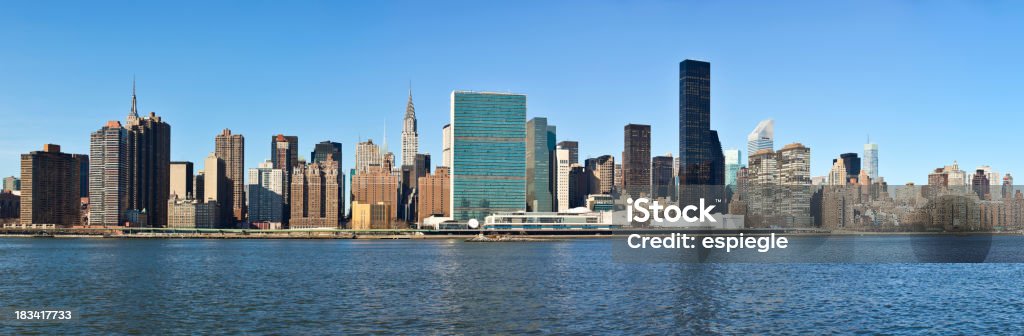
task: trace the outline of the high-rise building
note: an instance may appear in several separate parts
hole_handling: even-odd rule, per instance
[[[382,203],[386,204],[391,212],[390,217],[392,223],[399,218],[398,209],[400,204],[399,199],[401,184],[398,177],[392,173],[390,164],[383,166],[374,164],[368,167],[367,170],[359,172],[351,178],[352,201],[367,205]]]
[[[990,183],[988,177],[983,169],[977,169],[972,179],[972,189],[977,195],[979,199],[986,200],[990,199]]]
[[[330,157],[332,157],[334,161],[342,162],[342,155],[343,151],[341,143],[325,140],[315,145],[314,149],[310,156],[312,163],[318,163],[323,161]]]
[[[838,160],[844,161],[843,164],[846,170],[846,175],[848,179],[856,179],[860,175],[861,169],[861,160],[856,153],[842,153],[838,159],[833,159],[833,164]]]
[[[20,179],[14,176],[10,176],[3,179],[3,191],[20,191],[21,181]]]
[[[799,143],[793,143],[785,146],[777,152],[779,167],[779,184],[789,186],[807,186],[811,185],[810,167],[810,149]]]
[[[829,172],[828,177],[828,185],[837,186],[848,185],[848,170],[846,166],[846,160],[838,159],[840,160],[834,159],[833,161],[833,165]]]
[[[273,164],[270,160],[258,165],[258,168],[250,168],[249,172],[247,189],[249,222],[256,222],[283,223],[284,202],[283,198],[285,186],[284,183],[284,170],[273,168]]]
[[[452,145],[451,124],[447,124],[443,126],[442,131],[443,138],[442,145],[442,165],[446,167],[451,167],[452,163],[451,157],[452,153]]]
[[[878,160],[879,148],[877,144],[872,143],[868,143],[864,145],[864,166],[863,168],[872,181],[877,181],[879,177],[878,164]]]
[[[614,156],[608,155],[605,155],[585,160],[585,170],[588,174],[589,184],[587,191],[591,194],[600,194],[611,195],[614,188],[615,174],[615,163]]]
[[[355,168],[357,172],[363,172],[368,171],[370,166],[375,165],[380,166],[383,160],[382,149],[374,143],[372,139],[368,139],[367,141],[359,142],[356,147],[356,155]]]
[[[227,179],[224,161],[214,153],[210,153],[206,158],[204,162],[203,183],[203,192],[198,194],[202,194],[204,197],[200,199],[201,203],[216,203],[218,211],[216,221],[218,227],[228,227],[231,225],[232,211],[230,207],[223,205],[232,203],[229,202],[232,193],[231,186]]]
[[[483,92],[455,91],[451,95],[452,159],[451,180],[452,209],[451,213],[455,221],[466,221],[470,219],[483,220],[486,216],[496,212],[507,212],[524,211],[526,202],[526,96],[518,94]]]
[[[725,162],[725,185],[731,188],[735,189],[736,183],[736,175],[738,171],[743,165],[741,160],[742,156],[741,151],[737,149],[727,149],[723,151]]]
[[[715,199],[724,199],[721,186],[725,183],[724,160],[721,144],[717,131],[710,130],[710,63],[692,60],[685,60],[680,63],[679,74],[679,179],[680,189],[679,196],[681,204],[697,204],[697,198],[706,198],[713,203]],[[727,209],[725,205],[719,209]]]
[[[230,188],[230,196],[223,205],[230,208],[233,219],[236,223],[246,220],[244,172],[244,137],[240,134],[232,134],[229,129],[224,129],[221,134],[215,138],[215,155],[223,161],[225,166],[225,175]]]
[[[70,154],[60,152],[60,146],[53,144],[46,144],[42,151],[35,151],[21,155],[21,169],[20,224],[54,224],[58,226],[72,226],[80,224],[80,174],[80,162],[89,158],[84,155]]]
[[[418,184],[417,191],[418,195],[417,214],[417,218],[416,223],[422,224],[424,219],[432,216],[445,217],[450,217],[450,206],[448,202],[450,201],[450,181],[449,168],[441,166],[436,169],[433,174],[428,175],[418,178]]]
[[[204,170],[198,170],[195,174],[193,184],[193,189],[192,194],[194,199],[202,203],[206,198],[204,192],[205,187]]]
[[[624,148],[622,154],[622,170],[623,190],[625,194],[635,198],[651,196],[651,125],[628,124],[624,128]]]
[[[569,150],[569,163],[579,163],[579,145],[577,141],[562,141],[557,143],[557,148]]]
[[[674,159],[671,153],[666,153],[666,155],[653,157],[651,164],[651,196],[655,198],[675,199],[675,177],[673,174],[673,165]]]
[[[193,182],[194,184],[194,168],[192,162],[184,161],[170,162],[170,188],[169,186],[170,195],[176,195],[181,199],[195,199]]]
[[[589,188],[590,180],[588,172],[585,170],[584,166],[578,163],[571,163],[569,169],[569,209],[584,206],[586,199],[589,194]]]
[[[562,148],[555,149],[556,174],[555,185],[556,186],[555,197],[556,210],[559,212],[564,212],[570,209],[570,181],[571,163],[570,150]]]
[[[128,196],[130,192],[128,133],[118,121],[110,121],[102,128],[91,134],[90,139],[90,192],[89,197],[90,225],[96,225],[115,226],[124,223],[124,217],[129,208]]]
[[[298,155],[298,149],[299,145],[297,136],[287,136],[282,134],[272,135],[271,148],[271,159],[274,169],[281,169],[284,175],[284,181],[283,204],[284,202],[283,220],[284,224],[288,222],[290,214],[289,207],[291,186],[291,178],[295,168],[301,165]]]
[[[763,149],[768,149],[774,151],[774,120],[770,119],[760,121],[752,132],[747,136],[747,153],[754,153]]]
[[[547,118],[538,117],[528,120],[526,127],[526,173],[527,187],[526,192],[527,200],[526,205],[527,211],[540,212],[551,212],[553,201],[550,187],[551,183],[550,164],[551,153],[549,147]]]
[[[313,163],[295,170],[292,177],[289,228],[339,228],[345,212],[344,191],[344,175],[339,168],[337,160],[326,160],[319,163]]]
[[[0,192],[0,219],[19,218],[21,209],[20,196],[12,191],[5,190]]]
[[[418,152],[418,143],[417,122],[415,114],[415,110],[412,97],[412,91],[410,87],[407,105],[403,121],[403,127],[401,135],[402,139],[402,165],[413,165],[415,162],[415,157]]]
[[[152,111],[145,117],[138,117],[134,103],[135,99],[133,93],[133,109],[128,118],[126,126],[128,138],[127,144],[128,172],[128,209],[148,213],[148,226],[157,227],[162,227],[166,225],[169,190],[170,149],[171,127]]]

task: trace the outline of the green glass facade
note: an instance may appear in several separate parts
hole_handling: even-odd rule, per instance
[[[526,96],[517,94],[454,91],[451,98],[452,149],[451,190],[452,218],[457,221],[476,219],[482,222],[487,215],[497,212],[526,211]]]
[[[550,167],[551,149],[555,143],[549,137],[554,137],[554,127],[548,125],[546,118],[538,117],[527,121],[526,175],[527,185],[527,211],[540,212],[552,212],[551,171]]]

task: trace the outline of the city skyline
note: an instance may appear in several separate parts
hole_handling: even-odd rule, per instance
[[[747,37],[723,28],[737,18],[709,25],[708,33],[691,42],[668,33],[688,21],[709,22],[692,12],[655,16],[636,28],[627,28],[634,19],[615,12],[616,5],[596,4],[577,19],[615,18],[604,37],[577,31],[579,51],[522,58],[523,53],[482,49],[480,55],[506,65],[499,69],[450,52],[431,54],[432,69],[408,62],[412,56],[379,57],[398,49],[430,54],[440,50],[431,44],[399,42],[436,40],[465,25],[478,22],[493,29],[485,17],[456,20],[447,29],[412,32],[415,18],[394,28],[341,29],[370,23],[384,13],[382,8],[366,7],[366,17],[344,25],[328,24],[326,14],[288,32],[310,32],[315,25],[360,36],[382,36],[367,49],[336,59],[334,51],[348,50],[349,46],[317,47],[271,36],[265,45],[242,45],[250,51],[267,51],[275,47],[292,47],[311,56],[277,52],[264,56],[245,56],[212,46],[231,43],[224,34],[236,34],[251,43],[258,35],[247,31],[280,6],[257,7],[253,13],[226,18],[240,27],[224,29],[216,16],[229,8],[217,7],[196,19],[200,27],[182,30],[155,27],[118,34],[89,34],[109,28],[99,22],[128,10],[109,7],[79,8],[88,18],[65,19],[73,13],[58,12],[36,20],[43,27],[62,32],[70,24],[82,28],[81,41],[61,46],[67,53],[50,53],[54,46],[29,41],[63,41],[50,30],[31,30],[18,16],[33,10],[33,4],[5,4],[2,25],[27,37],[13,41],[10,54],[2,55],[4,82],[0,84],[0,114],[15,127],[1,138],[0,176],[18,175],[17,155],[38,149],[42,143],[60,143],[67,153],[88,153],[87,134],[107,120],[121,120],[126,112],[131,74],[137,73],[139,114],[154,111],[175,127],[170,160],[200,162],[214,147],[210,140],[224,127],[254,139],[281,133],[300,136],[299,155],[304,157],[320,140],[342,142],[344,153],[355,153],[355,143],[371,138],[382,144],[383,123],[393,130],[400,129],[408,94],[408,82],[412,80],[416,96],[420,152],[440,156],[441,126],[446,125],[450,91],[464,89],[507,90],[530,96],[527,118],[544,117],[559,128],[559,139],[579,141],[581,159],[608,154],[620,156],[620,139],[603,135],[628,123],[651,124],[651,153],[672,152],[677,134],[673,127],[676,99],[672,66],[687,57],[715,64],[712,129],[719,130],[723,148],[745,148],[745,136],[762,118],[776,120],[776,145],[799,142],[813,148],[812,176],[827,175],[832,158],[847,152],[861,153],[867,133],[880,147],[879,173],[891,184],[926,183],[928,171],[956,160],[968,171],[985,164],[1004,173],[1019,171],[1024,159],[973,148],[973,141],[999,144],[1014,122],[994,124],[977,134],[978,139],[937,143],[934,138],[962,132],[959,118],[977,111],[1006,116],[1021,106],[1004,88],[1015,87],[1013,75],[1021,50],[992,40],[952,41],[988,51],[984,62],[975,62],[971,52],[937,58],[932,51],[949,48],[946,39],[1008,23],[996,14],[999,6],[942,5],[911,14],[900,10],[909,4],[887,4],[867,13],[856,11],[815,33],[798,33],[769,48],[757,40],[787,30],[785,25],[757,21],[743,25],[764,24],[764,29]],[[547,27],[557,24],[554,19],[573,6],[553,3],[545,15],[534,7],[508,8]],[[936,26],[919,32],[906,16],[949,18],[974,23],[966,31]],[[271,156],[259,142],[248,147],[244,168],[253,168]],[[145,17],[173,19],[181,12],[160,13],[160,4],[130,9]],[[826,132],[815,127],[841,116],[864,119]],[[884,57],[852,48],[874,40],[891,48]],[[854,30],[859,21],[871,14],[882,27]],[[720,19],[730,7],[711,3],[702,8]],[[542,44],[559,41],[525,32],[515,36]],[[190,62],[174,61],[153,54],[171,49]],[[392,132],[386,142],[399,157],[400,133]],[[796,10],[790,17],[823,25],[821,19]],[[635,6],[635,11],[658,12],[673,4]],[[415,10],[439,11],[414,4],[396,17],[411,17]],[[127,46],[139,55],[113,56]],[[650,36],[633,41],[631,32],[650,32]],[[207,37],[198,34],[203,28],[223,32]],[[844,41],[820,40],[829,34],[845,37]],[[739,17],[764,8],[750,8],[734,13]],[[743,55],[734,44],[751,50],[752,56]],[[551,76],[554,67],[571,76]],[[310,35],[309,41],[324,41],[324,35]],[[355,161],[350,158],[342,163],[346,172]],[[80,61],[73,57],[86,51],[90,57]],[[309,10],[300,6],[284,8],[290,11]],[[836,3],[837,10],[857,6]],[[339,13],[339,8],[326,8],[325,13]],[[917,158],[892,154],[913,152]],[[931,80],[940,74],[946,81]],[[268,122],[275,113],[283,116]]]

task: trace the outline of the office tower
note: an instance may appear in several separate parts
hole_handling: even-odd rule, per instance
[[[21,181],[18,177],[10,176],[3,179],[3,191],[20,191]]]
[[[968,185],[969,181],[966,172],[960,169],[957,161],[955,159],[953,164],[944,166],[941,170],[947,175],[947,181],[949,186],[961,186]]]
[[[1013,182],[1013,178],[1009,172],[1001,179],[1002,181],[1001,194],[1003,199],[1008,199],[1013,197],[1014,187]]]
[[[128,209],[129,181],[129,169],[128,132],[118,121],[110,121],[102,128],[91,134],[90,139],[90,192],[89,196],[90,206],[90,225],[105,225],[110,226],[121,225],[124,221],[124,216]]]
[[[978,166],[976,170],[981,170],[983,175],[984,174],[991,185],[999,185],[1002,177],[998,171],[994,170],[991,166],[987,165]],[[970,175],[969,180],[973,181],[974,177],[977,173]]]
[[[737,149],[727,149],[723,151],[725,163],[725,185],[735,189],[736,183],[736,175],[738,171],[742,166],[741,155],[741,151]]]
[[[358,143],[356,147],[356,154],[355,169],[359,172],[363,172],[368,171],[371,165],[381,165],[383,159],[382,150],[380,147],[373,143],[372,139],[368,139],[367,141]]]
[[[527,211],[540,212],[551,212],[553,203],[550,188],[551,183],[550,162],[551,153],[548,148],[548,129],[547,118],[537,117],[528,121],[526,127],[526,174],[527,186],[526,193],[527,201],[526,205]]]
[[[617,193],[623,189],[623,183],[622,164],[618,163],[614,165],[613,191]]]
[[[216,228],[218,224],[219,212],[220,212],[219,205],[215,202],[201,202],[195,199],[184,199],[172,194],[168,201],[168,207],[167,228]]]
[[[179,162],[171,162],[169,174],[170,174],[170,195],[176,195],[181,199],[196,199],[194,192],[194,178],[193,173],[194,168],[192,162],[181,161]]]
[[[410,87],[407,105],[403,121],[403,127],[401,135],[402,139],[402,165],[414,165],[415,157],[418,152],[418,143],[417,122],[415,114],[415,110],[412,98],[412,91]]]
[[[579,160],[578,152],[579,154],[579,146],[577,141],[562,141],[557,143],[557,148],[565,149],[569,151],[569,159],[570,163],[579,163],[578,158]]]
[[[651,195],[651,125],[628,124],[624,128],[624,148],[622,154],[622,172],[623,190],[625,194],[633,198],[648,197]]]
[[[391,172],[390,166],[371,165],[366,171],[360,172],[351,177],[352,201],[367,205],[381,203],[387,204],[391,212],[390,216],[393,221],[398,219],[399,196],[401,185],[398,177]]]
[[[217,215],[217,227],[227,227],[231,224],[232,211],[230,206],[225,206],[225,204],[232,204],[229,202],[231,195],[231,185],[227,179],[224,161],[214,153],[210,153],[206,158],[204,162],[203,183],[203,192],[204,198],[199,200],[203,203],[217,203],[219,211]]]
[[[570,207],[570,189],[571,155],[568,149],[559,148],[555,150],[556,174],[555,184],[556,188],[555,194],[556,204],[556,209],[559,212],[566,212]]]
[[[461,91],[451,93],[452,161],[451,177],[452,213],[454,220],[464,222],[473,219],[483,221],[484,217],[495,212],[506,212],[525,211],[526,201],[526,96],[517,94]]]
[[[232,220],[237,223],[246,220],[244,171],[244,137],[240,134],[232,134],[229,129],[224,129],[215,139],[215,155],[224,162],[225,170],[225,176],[230,189],[229,198],[222,205],[226,208],[231,208]]]
[[[80,193],[80,161],[89,160],[87,156],[60,152],[60,146],[53,144],[46,144],[42,151],[35,151],[21,155],[21,167],[20,224],[54,224],[58,226],[72,226],[80,224],[80,210],[81,206]]]
[[[273,161],[265,161],[256,168],[249,168],[247,189],[249,222],[257,222],[283,223],[284,198],[284,170],[273,168]]]
[[[289,228],[339,228],[345,211],[344,198],[344,175],[339,168],[337,160],[326,160],[319,163],[314,163],[301,167],[297,167],[292,175],[290,210]]]
[[[674,199],[675,185],[675,177],[673,174],[673,165],[674,159],[670,152],[663,156],[655,156],[651,162],[651,183],[652,197],[657,198]]]
[[[838,160],[844,161],[843,164],[846,170],[846,175],[848,179],[856,179],[860,175],[861,169],[861,160],[856,153],[842,153],[838,159],[833,159],[833,164]]]
[[[451,124],[445,124],[442,129],[442,166],[451,167],[452,162],[451,160],[452,150],[452,145]]]
[[[584,166],[577,163],[571,163],[569,169],[569,209],[580,207],[585,205],[585,201],[589,193],[589,186],[590,180],[588,172],[585,170]]]
[[[450,217],[450,207],[449,203],[450,197],[450,179],[449,168],[441,166],[436,169],[433,174],[428,175],[418,178],[417,185],[418,200],[417,207],[417,216],[416,223],[422,224],[424,219],[432,216],[445,217]]]
[[[846,160],[838,159],[840,160],[834,159],[833,161],[833,165],[829,172],[828,177],[828,184],[834,186],[840,186],[848,184],[848,170],[846,166]]]
[[[418,179],[425,176],[430,173],[431,157],[429,154],[420,153],[416,154],[412,165],[403,165],[401,168],[400,182],[399,217],[403,220],[409,223],[415,223],[418,218],[416,214],[418,208],[417,205],[419,191],[417,189]]]
[[[553,210],[558,208],[557,199],[557,160],[555,156],[556,155],[557,139],[557,130],[555,125],[551,125],[549,124],[547,128],[547,147],[546,149],[548,153],[548,172],[549,174],[547,188],[548,192],[551,196],[550,208]]]
[[[692,60],[685,60],[680,63],[679,84],[679,183],[681,189],[679,195],[681,204],[697,204],[697,198],[705,198],[709,200],[724,199],[721,187],[714,187],[724,185],[724,158],[717,131],[710,130],[710,63]]]
[[[774,121],[771,119],[760,121],[752,132],[747,136],[747,145],[748,153],[754,153],[760,150],[765,149],[774,150]]]
[[[204,190],[205,186],[204,173],[203,169],[196,172],[194,177],[192,194],[194,199],[202,203],[205,199]]]
[[[988,177],[983,169],[977,169],[972,179],[972,190],[977,194],[978,198],[984,200],[988,200],[990,195],[990,183]]]
[[[310,157],[312,163],[318,163],[326,160],[329,156],[340,163],[343,157],[342,155],[343,151],[341,143],[325,140],[315,145],[314,149],[311,153]]]
[[[873,143],[868,143],[864,145],[864,153],[863,170],[865,170],[872,181],[877,181],[879,177],[878,164],[878,145]]]
[[[283,198],[284,202],[283,209],[284,222],[287,223],[290,215],[289,207],[291,178],[294,171],[295,167],[300,166],[298,155],[298,149],[299,145],[297,136],[288,136],[281,134],[272,136],[271,147],[271,159],[274,169],[282,169],[284,176],[284,189]]]
[[[587,190],[589,194],[600,194],[611,195],[614,187],[615,175],[615,161],[613,156],[609,155],[605,155],[598,157],[585,160],[585,170],[588,174],[589,185]]]

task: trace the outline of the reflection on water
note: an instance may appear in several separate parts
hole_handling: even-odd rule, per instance
[[[764,264],[624,263],[612,261],[612,240],[603,239],[532,243],[467,243],[456,240],[377,241],[323,240],[188,240],[0,239],[0,309],[45,307],[77,309],[82,315],[79,321],[57,324],[0,322],[0,334],[39,332],[46,334],[89,333],[187,333],[202,330],[230,333],[466,333],[679,333],[696,334],[719,333],[982,333],[1021,334],[1020,320],[1023,267],[1019,264]],[[888,248],[883,239],[875,248]]]

